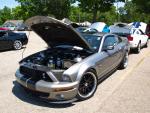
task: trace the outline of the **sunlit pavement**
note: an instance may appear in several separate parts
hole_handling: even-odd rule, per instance
[[[58,105],[45,102],[41,101],[32,95],[26,92],[16,83],[14,74],[18,67],[18,61],[21,61],[23,49],[18,51],[5,51],[0,53],[0,109],[0,113],[150,113],[150,65],[150,46],[147,48],[143,48],[140,54],[131,53],[129,59],[129,65],[127,69],[123,70],[118,70],[115,72],[98,86],[98,88],[94,96],[87,100],[79,102],[75,102],[71,104]],[[32,32],[31,31],[29,39],[29,43],[26,48],[24,53],[24,57],[41,50],[45,49],[47,46],[37,35]]]

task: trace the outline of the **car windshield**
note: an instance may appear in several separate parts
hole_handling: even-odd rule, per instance
[[[100,36],[89,34],[91,35],[84,35],[86,34],[82,35],[83,37],[89,44],[92,48],[93,49],[97,51],[99,50],[99,48],[101,41],[102,37]]]

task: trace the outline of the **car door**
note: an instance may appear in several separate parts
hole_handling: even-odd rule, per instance
[[[118,50],[119,49],[118,46],[118,42],[115,36],[116,35],[109,35],[105,37],[102,47],[101,53],[100,53],[103,58],[99,61],[98,66],[99,66],[99,70],[98,71],[99,75],[101,75],[100,77],[106,74],[113,69],[118,65],[118,59],[120,58],[120,54]],[[106,47],[110,45],[113,45],[114,47],[114,49],[110,50],[105,50]]]
[[[9,49],[11,45],[10,45],[9,41],[10,42],[8,38],[8,33],[5,31],[1,32],[0,33],[0,50],[2,50]]]
[[[5,44],[5,35],[4,37],[5,33],[6,32],[1,31],[0,34],[0,50],[3,50],[5,47],[4,48]]]

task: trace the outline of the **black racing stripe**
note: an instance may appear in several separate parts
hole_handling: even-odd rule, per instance
[[[26,82],[27,79],[30,79],[24,76],[20,78],[21,81]]]
[[[37,84],[38,80],[36,80],[32,78],[27,81],[27,86],[29,89],[36,90],[36,82]]]

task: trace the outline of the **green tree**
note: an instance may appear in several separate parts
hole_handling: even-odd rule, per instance
[[[114,24],[112,23],[117,22],[117,16],[116,7],[114,6],[112,6],[109,11],[103,13],[99,12],[98,15],[99,19],[98,17],[98,21],[104,22],[108,24],[109,25]]]
[[[150,0],[133,0],[133,4],[134,2],[137,6],[138,12],[142,12],[145,13],[150,14]]]
[[[71,21],[78,22],[90,21],[91,23],[92,19],[92,14],[91,13],[83,12],[80,7],[71,6],[71,9],[69,18]]]
[[[11,9],[5,6],[4,8],[0,10],[0,24],[2,24],[7,20],[13,19],[13,17],[11,13]]]
[[[12,14],[14,18],[14,19],[18,19],[22,20],[26,19],[27,16],[28,18],[28,12],[25,12],[23,11],[21,6],[16,6],[16,7],[12,9]]]
[[[149,15],[144,13],[140,11],[139,12],[139,8],[134,2],[130,1],[127,1],[125,5],[125,6],[120,9],[119,10],[120,17],[121,21],[129,23],[132,22],[140,21],[138,22],[144,22],[148,23],[149,22],[149,18],[150,16]]]
[[[21,10],[23,10],[19,12],[23,12],[26,14],[22,17],[25,19],[26,19],[33,16],[38,15],[48,16],[53,15],[58,19],[61,19],[65,17],[68,17],[70,12],[70,0],[15,0],[18,1],[20,3],[21,7]]]
[[[117,1],[117,2],[120,1],[125,1],[123,0],[76,0],[79,1],[79,5],[82,9],[83,11],[92,13],[93,15],[93,21],[96,21],[97,19],[97,17],[98,11],[102,13],[102,12],[106,12],[110,10],[112,5]]]

